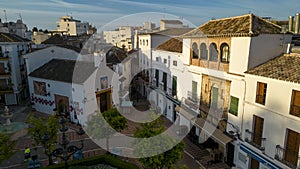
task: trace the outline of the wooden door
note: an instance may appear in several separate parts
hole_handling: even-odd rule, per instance
[[[253,127],[253,143],[260,147],[261,147],[262,143],[263,127],[264,123],[264,119],[260,117],[254,115],[253,120],[254,120]]]
[[[259,163],[256,159],[252,158],[251,159],[251,169],[259,169]]]
[[[65,113],[66,117],[69,117],[69,98],[67,96],[57,95],[55,93],[55,102],[58,114],[63,113]]]
[[[285,161],[286,161],[290,163],[295,165],[296,167],[298,160],[299,149],[300,139],[300,134],[292,130],[288,129],[287,130],[287,137],[286,144]]]

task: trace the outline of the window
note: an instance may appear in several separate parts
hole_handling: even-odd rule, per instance
[[[220,50],[221,48],[221,62],[229,63],[230,59],[230,55],[229,48],[228,44],[224,43],[222,44]]]
[[[140,45],[142,45],[142,40],[140,40]]]
[[[177,66],[177,61],[174,60],[173,62],[173,66]]]
[[[191,58],[196,59],[198,59],[199,55],[198,52],[199,54],[198,50],[198,46],[197,43],[193,43],[192,47],[193,57]]]
[[[164,59],[164,63],[166,64],[167,63],[167,59]]]
[[[210,55],[209,60],[212,61],[218,61],[218,54],[217,47],[215,43],[211,43],[209,47],[209,53]]]
[[[143,46],[145,46],[145,40],[143,40]]]
[[[266,95],[267,88],[267,84],[266,83],[258,82],[257,81],[257,85],[256,98],[256,103],[263,104],[261,105],[265,105]]]
[[[237,116],[238,114],[238,109],[239,99],[235,97],[231,96],[230,107],[229,112],[234,115]]]
[[[164,85],[163,88],[164,91],[167,91],[167,73],[163,72],[163,77],[162,81]]]
[[[148,40],[146,40],[146,44],[148,47]]]
[[[159,84],[159,70],[157,69],[156,68],[155,73],[156,85],[158,88]]]
[[[193,100],[197,100],[197,82],[196,81],[192,81],[192,94],[191,92],[192,96],[191,96]]]
[[[200,48],[200,59],[205,60],[209,59],[208,58],[208,54],[207,47],[205,43],[201,43]]]
[[[156,57],[156,61],[158,62],[159,61],[159,57]]]
[[[285,149],[286,149],[284,154],[284,160],[296,166],[298,161],[299,148],[300,144],[300,133],[297,132],[290,129],[287,129],[286,138]]]
[[[34,89],[34,93],[39,95],[46,96],[47,92],[46,91],[46,83],[44,82],[33,81]]]
[[[293,90],[292,92],[292,96],[290,110],[290,114],[295,116],[300,117],[300,91]]]
[[[177,77],[175,76],[173,76],[172,81],[172,96],[176,96],[177,94]]]

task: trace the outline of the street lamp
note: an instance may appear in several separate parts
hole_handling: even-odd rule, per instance
[[[68,127],[65,125],[67,121],[68,120],[64,117],[66,113],[62,113],[62,115],[59,120],[59,124],[61,125],[60,131],[62,132],[62,138],[61,143],[59,143],[61,147],[54,150],[49,154],[47,151],[47,148],[45,151],[47,155],[53,155],[53,156],[61,158],[64,162],[65,166],[65,169],[68,169],[68,161],[71,156],[78,151],[82,150],[84,146],[83,140],[81,139],[80,141],[81,143],[79,147],[78,147],[74,145],[69,145],[70,142],[68,141],[65,133],[68,131]],[[50,138],[48,134],[45,134],[42,139],[45,144]],[[81,126],[80,128],[76,133],[81,136],[82,135],[86,133],[84,131]]]

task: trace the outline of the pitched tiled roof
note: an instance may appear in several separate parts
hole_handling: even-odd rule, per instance
[[[172,38],[163,43],[159,45],[156,49],[161,50],[173,52],[180,53],[182,53],[182,46],[183,44],[182,39],[176,38]]]
[[[41,43],[44,44],[57,44],[55,45],[60,44],[66,44],[66,43],[65,39],[61,36],[57,34],[55,34],[55,35],[50,37],[46,40]]]
[[[217,36],[256,36],[260,34],[280,34],[281,32],[281,27],[257,16],[252,14],[249,14],[245,15],[227,18],[214,20],[210,20],[210,21],[191,31],[185,34],[184,36],[188,37]]]
[[[249,74],[275,79],[292,82],[296,83],[300,83],[300,54],[296,54],[292,53],[294,54],[285,54],[258,66],[249,70],[244,73]]]
[[[30,40],[23,38],[13,34],[0,32],[0,42],[29,42]]]
[[[78,84],[85,82],[90,75],[94,72],[96,68],[95,68],[93,63],[89,62],[78,61],[70,60],[53,59],[29,74],[29,76],[44,79],[58,81],[70,83],[80,83]],[[76,68],[76,76],[73,77],[73,73]]]
[[[120,63],[128,56],[126,52],[122,49],[115,46],[113,46],[106,54],[106,63],[109,65],[114,65]]]

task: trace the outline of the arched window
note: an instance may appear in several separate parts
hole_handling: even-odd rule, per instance
[[[207,47],[205,43],[201,43],[200,48],[200,59],[205,60],[209,59],[208,58],[208,52]]]
[[[220,48],[221,54],[221,62],[224,62],[229,63],[230,61],[230,54],[229,47],[227,43],[223,43]]]
[[[145,40],[143,40],[143,46],[145,46]]]
[[[192,47],[193,55],[193,59],[198,59],[199,55],[198,47],[197,43],[193,43]]]
[[[218,61],[218,54],[217,47],[215,43],[211,43],[209,47],[209,60],[212,61]]]

